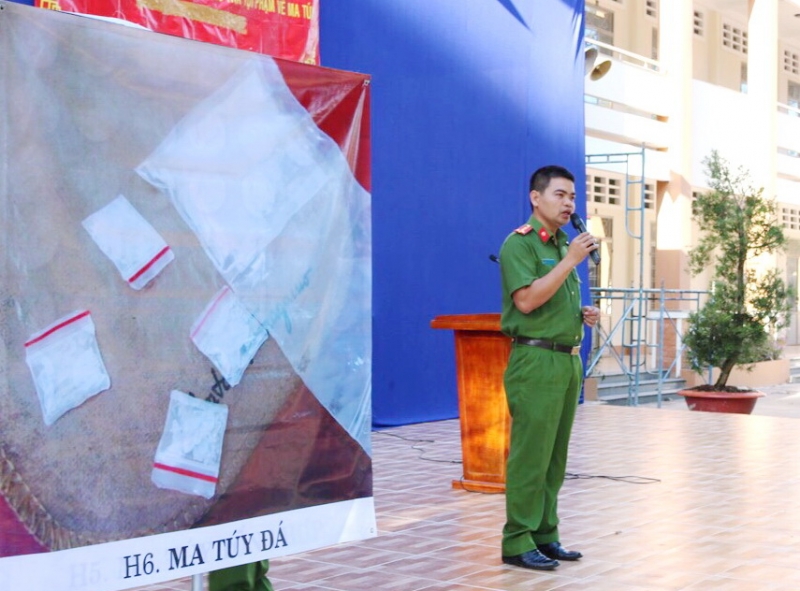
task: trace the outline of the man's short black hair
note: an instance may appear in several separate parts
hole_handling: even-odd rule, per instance
[[[544,192],[553,178],[564,178],[574,183],[575,181],[574,175],[564,167],[556,165],[549,165],[540,168],[533,173],[530,179],[530,191]]]

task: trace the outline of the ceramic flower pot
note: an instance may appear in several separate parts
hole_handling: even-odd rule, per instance
[[[764,396],[763,392],[752,390],[728,391],[717,391],[708,389],[702,389],[694,388],[681,390],[677,393],[685,398],[689,410],[712,412],[722,412],[744,414],[751,414],[758,399]]]

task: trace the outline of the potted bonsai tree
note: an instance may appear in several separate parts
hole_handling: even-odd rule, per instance
[[[727,385],[732,371],[736,365],[747,366],[770,357],[775,332],[788,322],[790,291],[776,269],[755,268],[754,259],[779,252],[785,247],[786,239],[778,219],[776,201],[765,197],[762,189],[753,187],[748,172],[741,168],[733,170],[725,159],[715,151],[704,160],[711,190],[696,197],[692,205],[693,215],[702,230],[699,242],[689,253],[690,272],[694,275],[711,268],[710,293],[705,305],[690,315],[688,330],[684,338],[692,368],[700,374],[716,367],[719,371],[715,382],[681,391],[691,409],[749,413],[763,393]]]

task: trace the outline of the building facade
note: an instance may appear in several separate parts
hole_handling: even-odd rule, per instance
[[[709,277],[689,275],[687,253],[697,241],[698,230],[691,217],[691,197],[708,186],[703,160],[715,149],[735,167],[745,167],[766,196],[775,196],[789,243],[786,253],[770,262],[785,272],[788,283],[796,287],[800,254],[800,0],[586,0],[586,43],[598,47],[597,65],[609,59],[612,67],[600,78],[587,74],[585,89],[587,208],[591,232],[602,237],[603,262],[592,277],[593,287],[692,290],[707,290]],[[787,345],[800,343],[795,302],[792,322],[781,338]],[[602,303],[610,319],[622,314],[624,303],[609,300]]]

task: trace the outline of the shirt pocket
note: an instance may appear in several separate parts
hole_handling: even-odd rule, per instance
[[[551,271],[556,265],[556,259],[546,258],[537,261],[536,266],[536,271],[537,277],[542,277]]]

